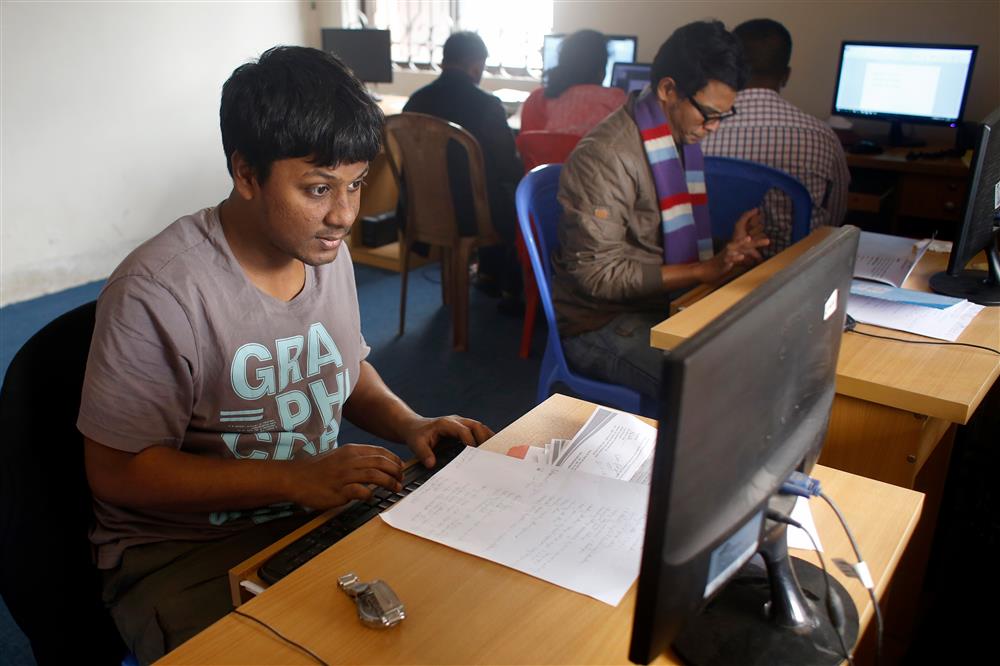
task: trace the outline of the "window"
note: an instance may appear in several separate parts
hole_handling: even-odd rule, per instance
[[[361,0],[357,5],[363,21],[371,26],[392,31],[392,59],[401,66],[423,69],[435,68],[441,61],[443,44],[452,31],[473,30],[482,37],[490,53],[486,66],[490,72],[517,75],[539,74],[542,66],[541,49],[544,35],[551,32],[553,19],[553,0],[509,0],[503,2],[476,0]]]

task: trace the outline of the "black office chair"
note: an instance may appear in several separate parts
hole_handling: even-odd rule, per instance
[[[60,316],[34,335],[18,352],[9,366],[0,394],[0,431],[4,440],[0,448],[0,592],[14,619],[28,637],[38,665],[74,663],[121,664],[128,651],[102,602],[100,575],[93,562],[87,533],[94,520],[90,490],[85,476],[82,435],[75,429],[89,347],[94,327],[96,306],[93,301]]]

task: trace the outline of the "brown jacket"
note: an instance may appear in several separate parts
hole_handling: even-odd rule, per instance
[[[553,298],[560,335],[568,337],[599,328],[624,312],[661,310],[666,318],[669,298],[662,285],[660,269],[663,263],[663,238],[655,186],[637,126],[632,117],[633,95],[624,106],[610,115],[579,143],[562,169],[558,198],[564,210],[558,229],[560,248],[553,256]]]

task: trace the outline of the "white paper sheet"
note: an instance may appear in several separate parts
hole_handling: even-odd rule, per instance
[[[653,456],[657,435],[657,429],[633,415],[599,406],[580,430],[563,450],[555,464],[566,468],[646,485],[650,483]]]
[[[641,485],[546,465],[534,464],[470,447],[402,502],[379,515],[393,527],[512,568],[616,606],[638,575],[644,532],[648,488]]]
[[[954,342],[984,307],[964,300],[955,305],[944,309],[937,309],[903,303],[898,303],[852,294],[849,298],[847,310],[852,317],[859,322],[905,331],[925,336]]]
[[[791,513],[791,518],[799,523],[813,536],[820,551],[824,550],[818,534],[810,507],[808,499],[802,497],[798,497]],[[812,543],[804,531],[792,526],[788,526],[786,531],[787,543],[788,547],[807,550],[815,550]]]

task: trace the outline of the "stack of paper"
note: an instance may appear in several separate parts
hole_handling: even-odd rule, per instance
[[[984,307],[965,300],[924,292],[889,287],[861,280],[853,280],[847,310],[851,317],[860,322],[895,329],[954,342]]]

